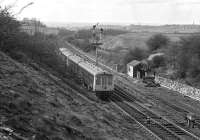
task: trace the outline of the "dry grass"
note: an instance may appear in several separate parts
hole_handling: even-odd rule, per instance
[[[115,50],[116,49],[126,49],[124,50],[131,49],[135,49],[133,48],[138,47],[142,49],[148,49],[148,46],[146,45],[146,41],[152,36],[156,34],[157,33],[149,32],[141,32],[135,33],[135,32],[133,33],[129,33],[116,36],[107,36],[104,40],[104,45],[102,47],[109,49]],[[179,40],[179,38],[184,36],[188,36],[190,34],[184,34],[166,33],[162,33],[165,35],[169,37],[171,41],[175,42]]]

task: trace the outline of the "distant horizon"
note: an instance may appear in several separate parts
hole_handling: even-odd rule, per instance
[[[179,26],[183,25],[181,26],[188,25],[200,25],[200,24],[191,23],[191,24],[176,23],[172,24],[169,24],[165,23],[167,24],[151,23],[130,23],[114,22],[102,22],[104,23],[99,23],[99,25],[108,26],[126,26],[135,25],[139,26],[137,25],[144,26],[158,26],[173,25],[181,25]],[[58,22],[54,21],[56,22],[52,21],[40,21],[42,22],[46,24],[46,25],[61,26],[65,26],[69,25],[67,26],[78,27],[76,26],[81,27],[93,25],[98,23],[99,22],[93,23],[95,22]]]

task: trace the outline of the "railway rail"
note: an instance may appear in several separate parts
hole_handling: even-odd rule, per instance
[[[148,122],[148,117],[144,114],[136,109],[132,107],[127,104],[120,101],[121,100],[120,97],[116,96],[114,97],[112,97],[111,101],[116,102],[114,103],[118,106],[132,117],[133,117],[135,121],[139,122],[139,124],[143,126],[147,129],[151,131],[150,132],[157,137],[161,140],[181,140],[181,138],[172,132],[167,130],[157,123],[150,121],[152,122]]]
[[[162,129],[160,128],[164,129],[157,132],[167,133],[166,134],[166,136],[169,136],[170,140],[173,136],[173,139],[200,139],[199,137],[192,133],[187,130],[186,130],[179,125],[175,124],[172,122],[167,121],[161,117],[157,116],[159,115],[154,114],[143,107],[143,109],[140,105],[140,107],[137,105],[138,108],[132,112],[136,111],[139,107],[139,110],[138,111],[144,114],[145,116],[146,114],[146,119],[143,119],[143,122],[140,124],[144,123],[144,126],[147,119],[148,118],[150,118],[151,121],[153,121],[154,126],[157,125],[156,127],[152,127],[152,129],[157,127],[157,130]],[[114,102],[121,108],[127,112],[127,111],[130,112],[128,113],[132,115],[134,114],[130,113],[131,108],[133,111],[133,107],[134,106],[130,105],[137,102],[138,104],[140,101],[140,100],[136,98],[130,97],[130,94],[125,93],[117,91],[115,89],[115,93]],[[72,49],[72,50],[76,51],[79,55],[92,63],[94,63],[96,62],[94,58],[90,57],[85,53],[76,48],[72,45],[68,43],[67,43]],[[98,62],[99,65],[110,72],[114,73],[117,77],[121,77],[127,81],[130,82],[130,78],[113,70],[109,67],[103,64],[99,63]],[[190,111],[188,111],[173,104],[171,104],[164,100],[160,101],[164,103],[178,112],[186,113]],[[197,123],[200,129],[200,120],[197,120]],[[124,102],[123,103],[118,101],[120,97],[122,100]],[[123,106],[128,106],[128,111],[126,108],[122,107]],[[116,97],[116,93],[121,96]],[[168,139],[164,137],[160,139]],[[161,137],[158,138],[162,137],[162,135],[157,134]],[[123,100],[126,99],[126,103]],[[128,102],[132,102],[130,103],[132,104],[128,103]],[[140,109],[142,109],[142,112],[141,111]],[[116,85],[115,85],[116,87],[118,86]],[[135,90],[136,92],[138,91],[136,90]],[[133,105],[136,106],[136,104]],[[144,112],[145,112],[145,114],[143,113]],[[140,121],[142,120],[137,120]]]
[[[187,109],[179,106],[175,104],[165,100],[165,99],[157,97],[157,96],[152,95],[151,99],[153,100],[157,100],[170,108],[176,112],[182,114],[182,118],[183,117],[185,118],[187,114],[191,113],[195,114],[195,111],[190,110],[192,109]],[[131,88],[132,89],[126,88],[129,87],[129,86],[125,84],[120,82],[119,80],[118,83],[119,84],[123,87],[124,87],[128,90],[132,92],[134,92],[138,94],[139,92],[141,96],[142,95],[145,95],[142,92],[137,89],[133,88],[135,89]],[[197,126],[200,130],[200,116],[195,115],[195,126]],[[141,102],[139,99],[135,99],[137,100]]]
[[[181,140],[183,139],[188,140],[188,139],[192,140],[196,140],[200,138],[177,125],[161,117],[140,105],[136,99],[129,96],[123,91],[118,88],[116,88],[112,97],[111,98],[112,101],[125,111],[132,116],[139,122],[143,125],[150,130],[160,138],[166,140],[177,139]]]
[[[167,102],[166,100],[158,98],[160,99],[157,100],[159,100],[164,104],[168,106],[177,112],[183,114],[181,115],[185,116],[190,113],[196,114],[192,111],[187,109],[186,109],[182,107],[176,105],[172,103]],[[195,124],[200,130],[200,116],[195,116]]]

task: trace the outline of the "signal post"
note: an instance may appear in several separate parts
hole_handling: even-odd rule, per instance
[[[102,47],[99,46],[104,44],[101,42],[102,38],[103,30],[101,27],[99,30],[98,26],[98,22],[96,25],[93,25],[92,30],[92,45],[95,49],[96,51],[96,67],[98,64],[98,49]]]

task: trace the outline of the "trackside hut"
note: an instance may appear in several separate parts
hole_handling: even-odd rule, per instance
[[[146,61],[142,61],[135,60],[131,61],[131,62],[127,64],[127,74],[132,77],[135,78],[145,78],[143,77],[147,76],[148,69],[148,65]]]

